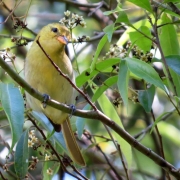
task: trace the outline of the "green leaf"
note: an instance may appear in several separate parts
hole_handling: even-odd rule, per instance
[[[111,72],[112,70],[112,66],[119,63],[120,61],[120,59],[118,58],[109,58],[111,59],[107,59],[103,61],[97,63],[94,70],[90,73],[90,68],[89,68],[84,71],[77,77],[76,78],[76,84],[79,88],[80,87],[89,80],[99,73],[99,71],[104,72]],[[86,74],[89,73],[88,75]]]
[[[28,142],[28,130],[27,130],[21,135],[20,139],[17,144],[15,154],[15,163],[14,167],[17,175],[19,178],[20,179],[24,179],[28,171],[28,159],[29,155]]]
[[[170,73],[172,77],[174,85],[175,85],[176,91],[178,96],[180,97],[180,90],[179,92],[180,88],[180,75],[178,74],[170,68]],[[168,80],[168,85],[171,85],[170,81],[169,83],[169,78]]]
[[[180,56],[178,55],[169,55],[171,56],[167,56],[165,57],[167,65],[175,72],[180,75]]]
[[[140,49],[144,51],[145,53],[149,51],[150,51],[152,45],[152,41],[143,35],[149,36],[147,37],[151,38],[151,36],[152,38],[151,33],[149,28],[145,26],[141,26],[139,29],[140,32],[142,32],[142,34],[137,31],[133,32],[131,32],[129,33],[131,42],[136,44],[139,48]]]
[[[38,120],[45,129],[51,134],[54,129],[48,118],[42,113],[34,111],[31,112],[31,113],[33,116],[34,117]],[[62,132],[54,132],[54,134],[52,136],[55,140],[57,144],[58,144],[60,148],[64,150],[67,153],[68,152],[66,146]]]
[[[148,19],[144,19],[139,21],[138,21],[135,23],[134,23],[129,27],[127,29],[120,37],[120,38],[117,43],[118,46],[120,46],[124,45],[125,42],[129,40],[129,33],[131,32],[135,32],[136,30],[135,31],[134,26],[137,30],[138,29],[142,26],[145,26],[149,28],[150,30],[152,27]],[[155,20],[154,18],[151,14],[150,17],[153,23]],[[160,24],[161,20],[158,20],[158,25]]]
[[[161,120],[165,115],[171,113],[169,112],[165,112],[163,113],[159,116],[157,116],[159,117],[155,119],[155,122],[154,122],[152,127],[151,128],[150,132],[151,134],[154,128],[158,123],[160,120],[161,122]]]
[[[129,71],[127,66],[126,61],[121,61],[120,64],[119,72],[118,77],[118,88],[122,99],[126,108],[128,109],[128,89],[129,75]]]
[[[76,126],[78,134],[78,136],[80,139],[82,135],[84,130],[84,125],[85,127],[86,122],[85,118],[79,117],[78,115],[76,122]],[[89,110],[91,108],[89,104],[88,104],[82,109],[85,110]]]
[[[168,9],[166,9],[162,7],[159,8],[162,10],[163,10],[163,12],[175,17],[180,18],[180,15]],[[176,22],[177,24],[179,20],[177,20]],[[180,0],[178,0],[178,1],[179,1]],[[175,24],[175,23],[174,22],[174,24]]]
[[[23,131],[24,117],[24,101],[19,89],[12,84],[8,84],[0,83],[0,96],[1,102],[7,117],[10,125],[12,136],[12,141],[11,150],[12,150],[15,144],[19,139]]]
[[[92,102],[95,102],[103,93],[104,92],[111,86],[115,84],[117,82],[118,76],[114,76],[107,79],[107,80],[103,82],[103,83],[97,90],[94,94],[92,98]]]
[[[109,117],[111,119],[117,123],[120,127],[124,129],[123,125],[120,118],[117,113],[114,107],[110,101],[106,96],[107,95],[102,94],[98,100],[98,103],[103,113]],[[131,146],[122,138],[121,137],[121,136],[114,132],[113,135],[114,135],[116,140],[117,140],[121,147],[122,152],[125,157],[129,167],[131,167],[132,161],[132,155]]]
[[[104,15],[110,15],[110,14],[118,12],[123,10],[121,7],[120,3],[114,10],[108,11],[103,12]]]
[[[179,92],[180,86],[180,56],[178,55],[169,55],[171,56],[167,56],[165,57],[167,65],[170,67],[170,71],[173,81],[174,84],[176,88],[177,95],[180,96],[180,90]],[[169,85],[171,84],[169,81]]]
[[[165,89],[164,85],[157,72],[153,69],[151,65],[148,64],[135,58],[127,58],[129,57],[125,58],[125,59],[127,63],[127,67],[128,65],[129,70],[137,76],[145,80],[145,81],[158,87],[165,91]]]
[[[166,24],[168,25],[166,25],[162,26],[159,30],[160,43],[163,51],[163,52],[165,56],[174,55],[180,55],[180,49],[178,41],[177,33],[173,24],[169,24],[166,23],[172,23],[171,19],[164,13],[162,17],[162,24]]]
[[[152,86],[146,90],[142,90],[138,91],[138,99],[140,103],[143,107],[147,113],[150,112],[151,112],[152,106],[153,101],[155,93],[155,88],[152,84]]]
[[[153,13],[153,11],[150,4],[149,0],[127,0],[130,2],[148,11],[152,13]]]
[[[180,131],[177,126],[176,128],[174,125],[170,124],[167,122],[162,121],[158,124],[158,128],[162,137],[167,140],[168,139],[172,146],[172,148],[174,143],[177,147],[178,148],[180,147],[180,143],[179,138],[176,137],[180,137]]]
[[[103,30],[107,36],[109,42],[111,42],[112,36],[116,28],[114,28],[114,24],[115,23],[111,24],[105,27]]]
[[[120,11],[118,15],[118,17],[115,22],[116,23],[121,23],[130,24],[130,22],[127,15],[124,11]]]
[[[93,71],[95,67],[100,53],[106,43],[108,38],[107,39],[107,35],[104,35],[101,39],[99,43],[94,56],[93,61],[90,67],[90,72],[92,72]]]

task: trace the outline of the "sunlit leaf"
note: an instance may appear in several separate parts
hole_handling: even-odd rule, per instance
[[[127,67],[128,65],[129,70],[137,76],[142,78],[147,82],[156,86],[164,90],[165,92],[165,88],[163,83],[158,74],[152,67],[152,66],[142,61],[135,58],[127,58],[129,57],[125,58],[125,59],[127,63]]]
[[[170,112],[165,112],[163,113],[155,119],[155,123],[154,121],[152,128],[151,126],[151,130],[150,132],[151,134],[153,130],[156,125],[160,122],[163,117],[169,113]]]
[[[80,87],[89,80],[100,72],[111,72],[112,70],[112,66],[117,64],[121,61],[120,60],[119,58],[109,58],[111,59],[107,59],[103,61],[97,63],[94,70],[90,73],[90,68],[89,68],[84,71],[78,76],[77,76],[76,80],[76,84],[79,88]]]
[[[98,45],[93,59],[92,63],[90,67],[90,72],[92,72],[93,71],[95,67],[99,56],[101,51],[106,43],[108,38],[107,39],[107,35],[104,35],[101,39]]]
[[[180,137],[180,130],[178,128],[167,122],[161,121],[163,122],[158,123],[158,126],[161,136],[165,138],[162,139],[168,139],[170,143],[171,142],[172,143],[171,145],[173,148],[173,144],[175,144],[178,148],[180,147],[180,143],[179,138],[176,137]]]
[[[111,25],[106,26],[103,30],[107,36],[108,37],[108,41],[111,42],[112,36],[115,30],[114,24],[109,24]]]
[[[175,55],[180,55],[180,48],[179,46],[177,34],[175,28],[173,24],[168,24],[172,22],[172,20],[168,17],[166,13],[164,13],[162,17],[162,24],[166,24],[162,26],[159,30],[160,43],[164,54],[164,56]]]
[[[143,8],[148,11],[152,13],[153,13],[149,0],[127,0],[130,2],[142,8]]]
[[[120,3],[116,8],[110,11],[106,11],[102,13],[105,15],[110,15],[110,14],[118,12],[123,10],[121,7]]]
[[[138,47],[139,48],[145,52],[143,53],[149,52],[151,48],[152,44],[152,41],[146,37],[152,38],[151,37],[153,36],[151,36],[151,32],[148,27],[144,26],[141,26],[139,29],[139,31],[142,33],[140,33],[137,31],[131,32],[129,33],[131,42],[136,44]]]
[[[118,15],[118,17],[115,22],[116,23],[123,23],[130,24],[130,22],[127,15],[124,11],[120,11]]]
[[[96,92],[94,94],[92,98],[92,101],[95,102],[103,93],[104,92],[110,87],[116,83],[118,78],[118,76],[114,76],[107,79],[107,80],[103,82],[103,84],[99,87],[98,88]]]
[[[136,30],[132,27],[136,27],[134,28],[138,29],[142,26],[145,26],[149,28],[150,29],[152,28],[150,23],[148,19],[142,19],[144,20],[140,20],[134,23],[129,27],[127,29],[120,37],[117,43],[117,45],[121,46],[122,45],[129,40],[129,33],[132,32],[136,32]],[[155,17],[151,16],[150,17],[152,21],[153,22],[154,22],[154,18]],[[158,26],[161,22],[161,20],[158,20]]]

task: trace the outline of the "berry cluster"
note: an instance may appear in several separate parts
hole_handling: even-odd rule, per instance
[[[22,38],[23,37],[19,38],[12,37],[11,40],[11,41],[17,45],[18,46],[26,46],[28,44],[26,39]]]
[[[18,31],[22,30],[20,29],[25,29],[27,26],[27,24],[22,21],[18,19],[16,19],[15,24],[14,22],[13,28]]]

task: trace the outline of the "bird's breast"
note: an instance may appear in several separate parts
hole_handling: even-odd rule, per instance
[[[34,88],[38,90],[40,93],[49,95],[51,98],[61,103],[70,104],[72,104],[74,100],[74,91],[72,86],[58,71],[50,62],[48,58],[43,54],[42,54],[39,58],[35,56],[31,56],[30,60],[28,55],[27,57],[27,61],[25,64],[25,78],[28,83]],[[55,109],[48,106],[44,109],[41,102],[27,94],[27,99],[28,103],[32,109],[43,112],[55,123],[59,124],[59,122],[65,120],[63,119],[67,117],[67,114],[61,111]],[[73,69],[70,61],[66,55],[61,58],[59,57],[50,56],[55,62],[62,72],[66,75],[74,82]]]

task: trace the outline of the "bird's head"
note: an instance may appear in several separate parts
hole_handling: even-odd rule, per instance
[[[49,51],[51,48],[51,51],[62,51],[62,50],[68,42],[70,38],[70,33],[68,29],[64,26],[63,26],[58,23],[51,23],[53,24],[48,24],[48,25],[42,28],[42,29],[37,36],[36,40],[38,38],[40,43],[44,49]]]

